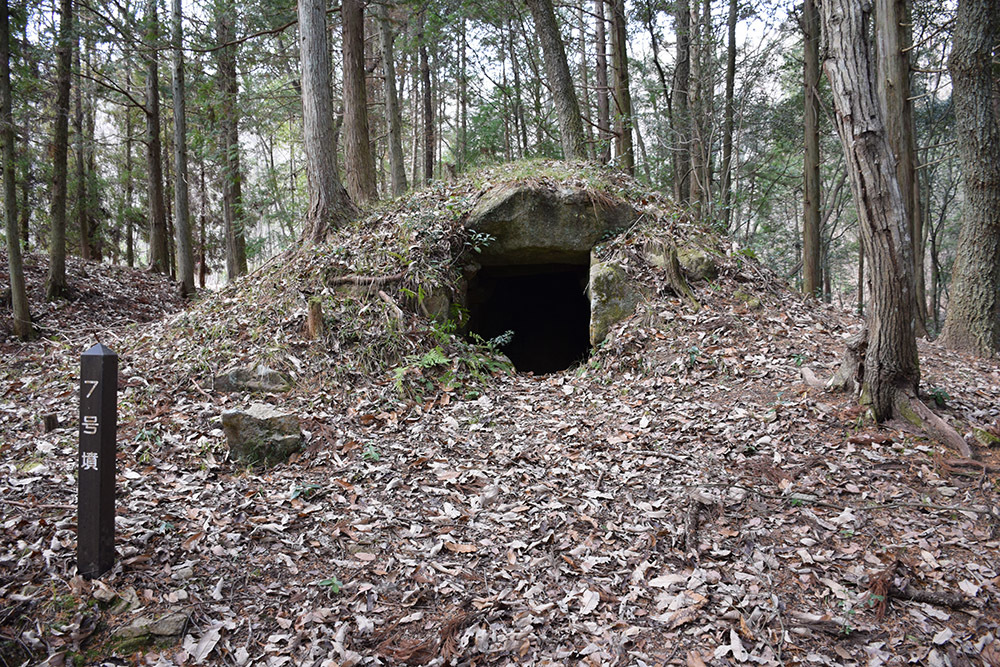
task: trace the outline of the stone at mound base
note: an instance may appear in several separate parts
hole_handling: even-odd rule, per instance
[[[240,391],[276,392],[287,391],[290,387],[291,381],[289,377],[284,374],[262,365],[258,365],[254,367],[241,367],[233,369],[215,378],[214,386],[217,391],[225,392]]]
[[[621,266],[614,262],[600,263],[594,262],[590,269],[589,292],[591,303],[590,342],[593,347],[603,342],[612,326],[633,313],[639,297],[629,284],[627,276]]]
[[[522,184],[503,184],[489,190],[471,213],[465,225],[469,230],[494,237],[482,244],[477,260],[483,264],[576,263],[586,259],[594,245],[607,236],[626,229],[636,220],[636,212],[628,203],[603,195],[597,195],[581,188],[559,188]]]
[[[228,411],[223,413],[222,422],[232,460],[251,465],[272,465],[286,461],[290,455],[300,450],[302,446],[302,435],[298,420],[294,415],[282,412],[269,405],[257,403],[245,411]]]
[[[114,638],[127,639],[149,636],[158,637],[170,637],[184,634],[189,618],[185,612],[179,611],[174,611],[155,618],[145,616],[135,619],[130,625],[117,629],[113,634]]]
[[[695,245],[680,245],[677,250],[677,256],[678,262],[688,279],[692,281],[704,280],[709,281],[713,280],[719,275],[716,261],[709,252]]]

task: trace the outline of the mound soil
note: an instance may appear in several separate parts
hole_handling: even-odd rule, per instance
[[[117,566],[98,581],[75,576],[75,365],[85,341],[19,347],[17,369],[4,360],[0,562],[0,647],[15,661],[121,660],[134,664],[858,664],[995,662],[1000,650],[1000,524],[997,447],[975,444],[981,463],[964,462],[903,424],[873,425],[850,397],[811,389],[799,379],[802,365],[832,376],[845,338],[861,326],[855,316],[831,306],[804,302],[771,274],[744,257],[721,257],[718,279],[692,285],[701,310],[673,294],[663,271],[643,260],[642,245],[667,227],[636,228],[598,250],[618,260],[645,295],[638,308],[584,364],[545,376],[505,373],[503,360],[420,314],[419,290],[449,289],[471,251],[459,229],[483,185],[464,181],[392,203],[318,250],[283,257],[233,287],[165,320],[105,336],[121,357]],[[923,391],[962,432],[1000,433],[1000,367],[921,343]],[[285,465],[247,470],[228,462],[219,414],[263,400],[299,415],[307,435],[306,451]],[[294,376],[293,390],[275,395],[219,394],[211,379],[233,365],[264,363]],[[139,619],[180,613],[190,619],[183,636],[125,639],[121,631]],[[327,326],[320,340],[305,337],[306,298],[321,300]],[[57,410],[65,427],[43,434],[39,413]],[[667,216],[672,234],[687,233],[676,217]]]

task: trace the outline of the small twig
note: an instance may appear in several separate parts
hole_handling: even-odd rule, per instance
[[[194,386],[201,394],[210,399],[214,398],[200,386],[196,380],[193,377],[191,380]]]
[[[399,322],[403,323],[405,317],[403,312],[393,299],[388,294],[379,289],[378,294],[381,299],[389,305],[394,315]]]
[[[906,583],[903,588],[891,585],[888,589],[887,593],[890,598],[931,604],[959,610],[973,605],[973,601],[960,594],[943,592],[919,590]]]
[[[0,498],[0,503],[11,505],[28,509],[59,510],[70,510],[77,509],[77,505],[61,504],[33,504]]]

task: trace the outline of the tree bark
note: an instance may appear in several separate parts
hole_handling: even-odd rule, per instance
[[[388,129],[388,149],[390,168],[390,185],[392,196],[397,197],[406,192],[407,183],[402,145],[402,129],[401,110],[397,90],[396,73],[393,44],[394,36],[386,5],[381,3],[376,5],[378,15],[380,42],[381,46],[385,95],[385,110]],[[460,105],[462,92],[460,87]]]
[[[864,251],[870,264],[868,330],[861,400],[870,403],[875,419],[881,422],[893,416],[900,395],[915,397],[919,381],[919,367],[913,320],[913,269],[909,230],[881,108],[875,90],[868,33],[869,12],[853,0],[823,0],[821,7],[824,33],[828,42],[825,69],[831,85],[835,111],[835,120],[844,149],[853,195],[857,205]]]
[[[425,13],[421,11],[418,21],[418,36],[419,66],[422,89],[423,156],[423,185],[429,185],[434,176],[435,154],[435,134],[433,101],[429,60],[425,34]]]
[[[926,306],[923,285],[922,210],[916,172],[915,130],[910,80],[911,27],[907,0],[876,0],[875,6],[876,22],[876,46],[878,61],[878,93],[885,112],[886,128],[891,146],[896,158],[896,170],[913,247],[916,328],[918,335],[925,335]]]
[[[175,225],[178,281],[181,285],[182,296],[194,295],[195,290],[191,227],[189,205],[184,68],[182,45],[182,17],[181,0],[173,0],[172,5],[173,35],[173,73],[172,80],[175,176],[174,194],[175,198]]]
[[[596,159],[591,111],[592,107],[590,97],[589,64],[587,56],[586,24],[584,2],[582,0],[577,8],[578,40],[578,53],[579,57],[578,70],[581,87],[581,110],[587,159],[591,161]]]
[[[690,9],[689,0],[675,0],[676,61],[674,73],[672,111],[671,121],[674,140],[673,161],[674,183],[674,199],[680,205],[686,204],[690,198],[691,151],[689,134],[690,130],[690,118],[688,100],[690,81]]]
[[[221,124],[220,122],[223,168],[222,181],[224,234],[225,238],[227,281],[231,282],[248,271],[245,236],[245,215],[242,197],[242,174],[239,135],[239,113],[238,108],[239,86],[237,65],[238,45],[229,43],[234,40],[235,6],[232,2],[219,3],[216,28],[218,43],[229,44],[219,51],[217,68],[219,79]]]
[[[468,98],[468,49],[466,19],[462,17],[460,25],[459,45],[459,70],[458,93],[459,117],[458,158],[458,169],[461,174],[468,168]]]
[[[633,145],[633,112],[630,89],[627,49],[626,21],[624,0],[611,0],[612,14],[611,22],[612,30],[612,48],[616,109],[615,113],[617,156],[621,169],[630,176],[635,175],[635,159]]]
[[[161,134],[157,44],[159,35],[156,0],[147,0],[146,11],[146,28],[144,57],[147,69],[146,84],[146,154],[149,204],[148,209],[148,220],[150,231],[149,260],[150,270],[159,273],[169,273],[169,257],[163,187]]]
[[[125,153],[123,182],[125,188],[122,206],[123,212],[122,217],[126,239],[126,263],[129,268],[133,268],[135,260],[134,251],[134,226],[133,222],[134,208],[133,204],[134,184],[133,161],[132,147],[134,139],[133,110],[130,106],[126,106],[122,109],[125,116]],[[124,56],[126,71],[126,89],[131,95],[132,91],[132,64],[130,53],[127,49]]]
[[[73,39],[73,53],[74,69],[76,73],[76,84],[73,88],[74,107],[73,126],[74,139],[75,189],[74,211],[79,232],[80,256],[85,260],[91,260],[90,234],[87,222],[87,176],[85,168],[85,139],[83,117],[83,83],[81,62],[80,37],[77,31]],[[82,24],[81,17],[77,15],[77,23]]]
[[[21,204],[19,208],[20,221],[19,229],[23,251],[30,250],[30,217],[31,211],[30,200],[31,190],[33,183],[32,158],[30,150],[29,132],[25,132],[24,145],[22,150],[23,166],[23,172],[20,185],[21,197]]]
[[[329,51],[326,21],[326,4],[321,0],[299,0],[297,5],[299,24],[301,77],[302,83],[303,134],[306,154],[309,203],[302,239],[307,243],[322,243],[331,231],[355,215],[356,210],[337,173],[333,137],[333,113]]]
[[[72,0],[60,0],[60,28],[56,47],[57,65],[57,92],[53,146],[53,180],[51,196],[51,230],[49,242],[49,270],[47,281],[46,298],[51,301],[64,295],[67,287],[65,266],[66,244],[67,172],[68,144],[68,130],[73,22]]]
[[[363,0],[343,0],[341,6],[342,28],[344,122],[347,189],[354,201],[361,203],[372,201],[378,198],[373,154],[371,149],[365,76]]]
[[[607,49],[605,7],[605,0],[594,0],[595,30],[596,69],[595,74],[597,101],[597,112],[598,142],[597,159],[602,164],[606,164],[610,161],[611,153],[611,138],[609,88],[609,84],[607,72]]]
[[[527,0],[541,44],[547,76],[550,85],[560,129],[560,136],[564,157],[571,160],[577,159],[582,160],[586,159],[586,147],[579,104],[568,65],[564,46],[551,0]]]
[[[729,0],[727,23],[727,62],[725,86],[725,100],[723,138],[723,160],[721,180],[722,202],[725,230],[729,231],[732,220],[732,195],[731,197],[733,167],[732,162],[735,129],[734,124],[735,118],[734,93],[736,66],[736,34],[738,1],[734,0]],[[813,14],[816,18],[816,79],[818,79],[818,45],[819,41],[818,18],[813,5]],[[806,0],[807,4],[811,1]]]
[[[688,109],[690,121],[686,129],[689,133],[690,157],[690,169],[688,202],[690,206],[692,216],[699,219],[703,213],[701,206],[702,202],[704,185],[702,181],[703,161],[703,138],[702,125],[704,121],[702,116],[703,66],[704,30],[701,13],[701,0],[690,0],[690,77],[688,91]]]
[[[803,292],[806,296],[816,298],[821,287],[820,247],[821,209],[820,157],[819,146],[819,61],[820,25],[815,0],[805,0],[802,18],[804,41],[804,135],[805,149],[804,153],[803,242]]]
[[[5,225],[9,279],[10,284],[14,335],[23,341],[31,340],[35,334],[31,319],[24,277],[18,222],[15,174],[15,135],[13,122],[10,65],[10,34],[8,0],[2,0],[0,20],[0,140],[4,167],[3,174]]]
[[[963,219],[942,339],[945,346],[983,356],[996,355],[1000,350],[1000,84],[996,77],[995,55],[1000,35],[1000,9],[996,0],[959,0],[949,69],[952,75],[957,137],[962,166],[962,181],[964,192]]]

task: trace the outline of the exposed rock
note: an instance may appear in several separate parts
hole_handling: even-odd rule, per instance
[[[624,201],[613,199],[605,194],[598,195],[581,188],[554,188],[521,184],[503,184],[488,191],[469,216],[466,226],[470,231],[489,236],[478,243],[477,261],[484,264],[574,263],[586,258],[595,244],[608,236],[628,228],[636,219],[636,211]]]
[[[215,390],[222,392],[243,391],[268,392],[280,392],[289,391],[291,384],[291,380],[287,375],[262,365],[254,367],[241,367],[233,369],[222,375],[216,377],[214,383]]]
[[[588,291],[591,303],[590,344],[596,346],[605,339],[611,326],[632,314],[638,301],[638,295],[629,283],[626,275],[621,266],[614,262],[596,263],[591,264]]]
[[[1000,446],[1000,437],[986,429],[975,427],[973,427],[972,431],[976,440],[982,445],[986,447],[996,447]]]
[[[762,308],[762,303],[759,298],[741,289],[737,289],[733,293],[734,298],[742,302],[751,310],[756,310]]]
[[[293,415],[282,412],[269,405],[257,403],[245,411],[225,411],[222,416],[223,427],[232,459],[250,465],[266,464],[271,465],[286,461],[290,455],[302,448],[302,435],[298,419]]]
[[[443,289],[436,290],[430,289],[426,289],[426,294],[420,302],[420,306],[422,313],[428,318],[440,322],[447,321],[451,313],[451,300]]]
[[[187,613],[180,611],[174,611],[155,618],[143,616],[136,619],[128,626],[119,629],[114,632],[113,636],[120,639],[127,639],[143,637],[169,637],[180,636],[185,632],[189,619]]]
[[[677,258],[680,265],[688,279],[694,281],[702,280],[709,281],[714,280],[718,275],[717,263],[714,257],[706,250],[696,245],[680,245],[677,249]]]

